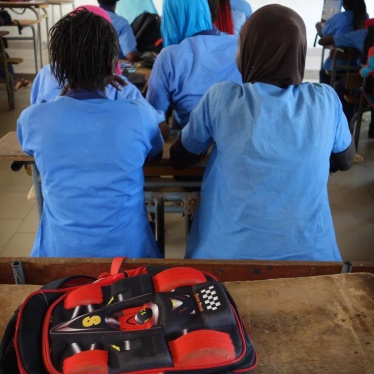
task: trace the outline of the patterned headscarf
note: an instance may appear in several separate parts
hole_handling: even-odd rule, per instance
[[[247,21],[243,26],[240,33],[239,50],[237,58],[239,70],[241,71],[243,82],[259,82],[271,84],[281,87],[286,87],[289,85],[298,85],[302,82],[304,74],[307,42],[305,25],[301,17],[293,10],[284,6],[278,5],[269,5],[258,9]]]
[[[212,25],[211,16],[207,0],[164,0],[161,24],[161,31],[163,39],[163,43],[164,47],[180,43],[184,39],[193,35],[199,32],[212,29]]]

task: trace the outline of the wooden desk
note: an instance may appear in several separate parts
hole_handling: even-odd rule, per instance
[[[42,49],[41,25],[41,21],[45,19],[46,32],[47,38],[47,45],[49,37],[48,34],[49,29],[48,22],[48,11],[49,5],[48,1],[42,0],[33,0],[29,1],[0,1],[0,9],[9,9],[17,14],[17,10],[23,9],[24,11],[29,10],[35,15],[35,20],[29,20],[29,22],[25,22],[28,20],[20,20],[20,25],[23,27],[32,27],[33,36],[32,38],[26,37],[8,37],[9,40],[27,40],[32,39],[34,42],[35,64],[36,72],[37,74],[39,67],[37,56],[37,50],[39,50],[40,66],[41,68],[43,66]],[[37,35],[34,34],[34,27],[35,23],[37,26]]]
[[[225,283],[234,299],[250,333],[259,358],[258,368],[253,373],[260,374],[296,374],[313,373],[334,374],[338,373],[351,374],[374,374],[374,275],[365,273],[318,276],[313,277],[233,282]],[[29,294],[39,288],[39,286],[30,286],[0,285],[0,307],[2,311],[0,319],[0,330],[2,334],[7,323],[14,311]]]
[[[51,4],[51,19],[52,27],[55,23],[54,16],[54,7],[57,6],[58,6],[59,10],[59,15],[60,19],[64,16],[62,9],[64,5],[70,5],[72,6],[72,10],[74,10],[75,6],[75,0],[47,0],[49,4],[50,6]]]

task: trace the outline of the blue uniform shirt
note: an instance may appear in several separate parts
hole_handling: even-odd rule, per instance
[[[123,17],[119,15],[112,11],[109,7],[101,5],[100,7],[104,9],[108,14],[112,22],[113,26],[116,30],[118,34],[119,44],[120,49],[119,58],[121,59],[125,59],[127,54],[131,52],[137,51],[137,43],[132,29],[128,21]]]
[[[186,258],[231,259],[341,261],[341,257],[337,246],[329,204],[327,188],[330,154],[346,150],[351,142],[351,135],[338,97],[332,88],[326,85],[307,83],[283,89],[272,85],[261,83],[239,85],[225,82],[213,86],[191,114],[189,122],[182,131],[182,144],[191,153],[200,154],[214,142],[214,146],[203,177],[200,206],[193,220],[187,246]]]
[[[234,36],[219,34],[221,35],[198,35],[186,38],[177,45],[172,45],[163,49],[156,59],[150,77],[146,98],[151,105],[158,110],[166,112],[170,104],[174,108],[182,128],[188,121],[190,113],[208,89],[215,83],[223,81],[233,81],[241,84],[242,79],[237,67],[235,60],[238,39]]]
[[[239,35],[242,26],[252,14],[252,10],[251,6],[247,1],[241,0],[230,0],[230,2],[234,27],[234,33],[235,35]]]
[[[18,137],[23,150],[34,157],[42,179],[43,211],[31,256],[45,257],[114,257],[118,256],[139,257],[161,257],[149,224],[144,201],[144,183],[143,164],[148,156],[154,156],[163,149],[163,141],[158,126],[157,113],[147,104],[128,99],[118,100],[110,100],[98,94],[87,99],[87,93],[78,93],[73,96],[60,96],[48,102],[32,105],[22,112],[17,124]]]

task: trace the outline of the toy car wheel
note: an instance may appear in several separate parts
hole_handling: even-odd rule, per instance
[[[202,362],[207,365],[215,365],[228,363],[236,358],[235,349],[229,334],[228,333],[211,330],[197,330],[186,334],[174,340],[169,342],[169,348],[172,355],[175,367],[184,367],[201,366]]]
[[[64,300],[64,307],[67,309],[71,309],[80,306],[95,304],[101,304],[103,301],[103,297],[102,293],[101,286],[92,284],[86,286],[80,287],[68,294]]]
[[[192,286],[197,284],[206,282],[207,280],[203,272],[193,268],[185,267],[177,267],[173,268],[167,269],[153,276],[153,281],[156,292],[168,292],[173,290],[179,287],[186,286]]]
[[[65,359],[63,363],[63,374],[93,374],[91,373],[100,374],[108,374],[108,352],[101,350],[90,350],[86,351],[83,351],[76,354]]]

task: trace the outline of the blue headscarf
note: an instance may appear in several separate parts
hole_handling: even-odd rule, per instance
[[[170,45],[178,44],[183,40],[199,32],[212,29],[212,24],[209,6],[207,0],[164,0],[161,25],[161,32],[163,39],[164,48]]]

